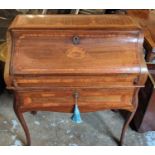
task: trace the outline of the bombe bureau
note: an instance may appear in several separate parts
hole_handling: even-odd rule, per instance
[[[12,89],[14,93],[14,110],[25,132],[27,140],[27,145],[31,144],[30,134],[23,116],[23,112],[35,111],[73,112],[75,101],[79,108],[80,112],[90,112],[108,109],[123,109],[129,111],[130,115],[123,127],[120,142],[123,145],[124,134],[134,114],[137,107],[137,96],[139,88],[144,86],[147,76],[147,70],[143,56],[143,33],[140,27],[134,21],[132,18],[125,15],[18,15],[14,20],[8,30],[8,54],[5,69],[5,79],[8,89]],[[75,100],[75,93],[79,95]]]

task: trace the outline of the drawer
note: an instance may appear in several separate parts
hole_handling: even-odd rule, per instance
[[[138,76],[134,74],[115,74],[111,75],[107,75],[97,76],[93,75],[87,76],[77,76],[79,75],[73,76],[34,76],[36,77],[29,76],[23,77],[25,76],[19,76],[15,77],[15,85],[19,87],[35,87],[39,88],[44,87],[91,87],[100,88],[109,87],[127,86],[132,86],[136,84],[137,83],[134,83]]]
[[[132,104],[132,100],[134,89],[135,88],[130,88],[124,89],[126,88],[108,89],[90,89],[85,88],[81,89],[76,89],[76,93],[77,91],[79,95],[78,102],[79,108],[81,112],[89,112],[102,110],[109,109],[125,109],[131,111],[132,111],[134,107]],[[22,111],[37,110],[53,111],[60,112],[73,112],[74,102],[75,104],[75,99],[73,95],[75,91],[75,89],[55,89],[51,90],[40,90],[22,91],[18,91],[17,94],[19,98],[20,108]]]
[[[14,44],[13,53],[11,62],[12,68],[11,72],[16,75],[45,75],[52,74],[70,75],[81,74],[83,75],[111,73],[131,73],[140,74],[139,60],[139,56],[136,55],[139,50],[137,47],[137,43],[139,35],[139,32],[135,31],[128,32],[124,31],[98,30],[75,30],[77,31],[69,30],[18,30],[14,30],[13,35],[15,39]]]

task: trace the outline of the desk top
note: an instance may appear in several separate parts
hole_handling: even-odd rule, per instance
[[[85,29],[83,28],[90,29],[103,29],[107,28],[120,29],[125,29],[136,28],[136,29],[140,27],[138,23],[133,20],[133,18],[129,17],[131,16],[127,17],[124,15],[17,15],[10,27],[10,29],[17,29],[24,28],[22,29],[33,28],[39,28],[62,29],[60,28],[65,29]]]

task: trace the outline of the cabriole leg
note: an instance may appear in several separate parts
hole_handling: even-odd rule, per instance
[[[135,94],[133,101],[133,103],[135,106],[135,107],[134,111],[130,113],[130,114],[126,120],[123,126],[121,135],[120,140],[120,145],[122,146],[124,143],[125,134],[127,130],[127,129],[129,126],[129,125],[133,118],[136,112],[138,105],[138,95],[139,89],[138,89]]]
[[[135,112],[131,112],[133,113],[130,113],[129,117],[127,118],[123,126],[120,140],[120,145],[122,146],[124,143],[125,134],[127,130],[127,128],[128,128],[130,123],[134,116]]]
[[[25,121],[23,114],[19,109],[18,107],[18,103],[17,96],[15,96],[14,103],[14,105],[13,105],[15,113],[18,119],[21,124],[21,126],[22,126],[25,133],[27,144],[27,146],[30,146],[31,144],[31,140],[29,130]]]

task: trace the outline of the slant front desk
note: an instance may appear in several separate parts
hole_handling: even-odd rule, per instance
[[[123,109],[128,111],[132,114],[126,121],[123,128],[120,140],[120,144],[123,144],[124,135],[129,123],[134,115],[138,103],[137,98],[138,92],[140,87],[143,87],[147,77],[147,71],[142,50],[143,38],[143,33],[140,27],[134,21],[132,18],[125,15],[40,15],[19,15],[14,20],[8,30],[8,43],[9,49],[5,71],[5,79],[8,89],[12,89],[14,93],[14,110],[22,125],[27,137],[27,145],[31,145],[30,134],[23,116],[23,112],[34,111],[43,111],[66,112],[72,113],[75,105],[75,99],[81,113],[82,112],[93,112],[108,109]]]

